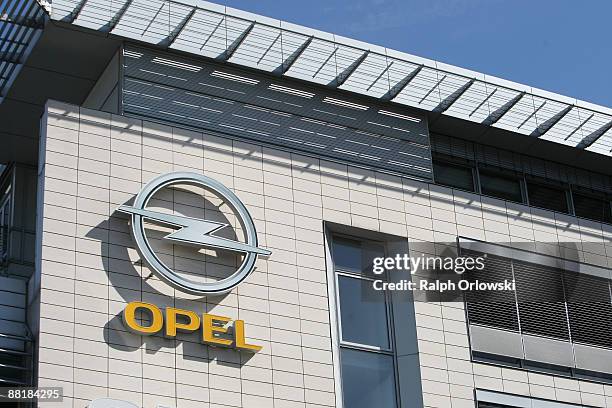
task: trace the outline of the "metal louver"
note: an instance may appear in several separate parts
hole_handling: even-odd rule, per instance
[[[610,301],[610,288],[607,280],[581,274],[565,272],[563,276],[566,295],[572,342],[590,344],[612,348],[612,305]]]
[[[206,2],[194,4],[164,0],[54,0],[51,15],[53,19],[163,47],[255,69],[282,77],[294,78],[387,101],[465,120],[610,156],[612,148],[612,111],[608,108],[555,94],[385,48],[367,44]]]
[[[565,307],[562,277],[562,271],[542,266],[514,260],[513,264],[515,277],[519,312],[522,332],[532,334],[563,339],[569,339],[567,316]]]
[[[123,113],[236,136],[366,166],[409,175],[427,180],[432,178],[429,138],[425,118],[419,115],[401,114],[372,103],[365,103],[319,89],[278,81],[267,77],[233,69],[216,64],[205,63],[128,45],[123,52],[123,68],[122,107]]]
[[[485,326],[489,326],[519,332],[518,318],[514,292],[504,291],[471,291],[466,293],[466,302],[468,315],[470,323],[479,324]],[[487,255],[485,262],[485,268],[481,271],[474,270],[466,273],[465,278],[471,281],[478,280],[482,282],[498,282],[506,280],[513,281],[511,264],[510,260],[505,258]],[[470,251],[463,251],[461,255],[475,257],[482,256],[483,254]]]
[[[515,277],[516,291],[498,292],[467,292],[465,297],[472,351],[489,356],[494,355],[559,367],[568,367],[588,373],[612,374],[612,290],[609,271],[603,268],[595,269],[588,265],[490,244],[483,243],[488,254],[484,270],[467,273],[467,279],[485,281],[499,281]],[[482,249],[474,250],[467,239],[461,239],[461,253],[470,256],[483,256]]]
[[[0,3],[0,103],[4,100],[13,82],[42,32],[47,14],[37,0],[14,0],[10,1],[6,0]]]

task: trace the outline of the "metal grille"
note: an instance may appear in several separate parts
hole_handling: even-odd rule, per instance
[[[392,111],[373,104],[365,104],[333,93],[305,87],[211,64],[195,61],[128,45],[123,52],[124,70],[122,108],[125,114],[143,116],[191,127],[215,131],[255,140],[375,168],[406,174],[429,180],[432,176],[428,133],[424,117]]]

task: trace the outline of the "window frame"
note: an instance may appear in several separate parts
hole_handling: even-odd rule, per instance
[[[400,387],[397,355],[396,350],[393,312],[391,294],[387,291],[383,291],[385,305],[387,333],[389,341],[389,348],[387,349],[375,346],[347,341],[343,340],[342,325],[342,321],[339,282],[339,276],[342,276],[361,281],[366,281],[373,282],[377,279],[362,272],[358,272],[337,267],[334,258],[334,240],[339,238],[341,239],[354,241],[360,243],[363,249],[363,243],[371,242],[380,245],[383,249],[382,256],[387,256],[388,252],[385,242],[368,239],[360,238],[353,236],[329,231],[327,235],[329,239],[329,247],[331,263],[331,273],[333,273],[333,287],[336,325],[338,346],[339,374],[342,407],[344,404],[344,389],[342,383],[342,349],[349,349],[357,351],[385,355],[391,357],[393,366],[393,382],[395,394],[395,404],[396,408],[401,408]],[[388,275],[386,272],[380,276],[380,279],[388,280]]]
[[[612,224],[612,194],[608,192],[603,191],[589,188],[574,184],[570,184],[568,189],[572,207],[572,215],[582,219],[585,219],[606,224]],[[607,221],[605,220],[599,220],[591,218],[576,214],[574,202],[574,194],[576,194],[595,199],[600,199],[605,202],[607,202],[611,216],[611,219]]]
[[[477,176],[478,186],[477,191],[480,195],[519,204],[528,204],[525,176],[524,174],[505,169],[492,167],[491,166],[475,163],[475,169]],[[510,180],[514,180],[518,182],[521,197],[520,201],[511,200],[506,198],[498,197],[493,195],[487,194],[482,191],[482,173],[489,174],[493,177],[505,178]]]
[[[480,193],[479,179],[476,168],[473,163],[467,162],[462,162],[456,159],[448,157],[441,157],[437,155],[432,158],[432,165],[433,183],[439,185],[446,187],[468,192],[475,193]],[[436,180],[435,168],[435,161],[444,165],[459,167],[469,170],[472,176],[472,184],[473,188],[469,190],[463,188],[441,183]]]
[[[578,276],[583,275],[600,280],[599,284],[604,283],[609,294],[605,303],[612,306],[612,277],[606,277],[609,270],[605,267],[597,265],[583,263],[577,260],[569,260],[555,256],[478,240],[465,237],[458,237],[459,251],[467,250],[489,254],[508,259],[512,261],[510,265],[514,277],[514,261],[555,269],[562,271],[560,278],[563,289],[563,302],[565,310],[564,318],[568,331],[568,338],[560,340],[575,345],[580,345],[612,351],[612,345],[591,341],[577,340],[575,336],[580,331],[575,329],[580,321],[570,315],[570,305],[574,302],[566,290],[571,275]],[[470,311],[464,294],[463,299],[466,321],[466,328],[469,337],[470,361],[501,367],[510,367],[522,370],[526,372],[540,372],[569,378],[608,383],[612,380],[612,373],[584,368],[577,368],[570,366],[549,364],[543,361],[527,360],[514,356],[499,354],[491,354],[473,349],[470,329],[470,325],[484,326],[501,331],[511,331],[505,328],[473,322],[470,318]],[[558,337],[535,333],[523,330],[521,314],[519,309],[518,286],[514,292],[514,299],[517,315],[518,331],[512,331],[517,334],[559,340]],[[563,269],[556,263],[563,260]]]
[[[571,196],[571,188],[569,184],[560,182],[556,182],[549,180],[543,180],[539,178],[527,175],[525,175],[525,190],[526,204],[531,207],[563,214],[575,215],[572,197]],[[562,191],[564,194],[567,211],[561,211],[532,204],[529,191],[529,184],[540,186],[546,188]]]

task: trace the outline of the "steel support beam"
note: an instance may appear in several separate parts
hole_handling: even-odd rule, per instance
[[[572,110],[573,106],[569,105],[561,111],[553,116],[549,119],[537,127],[530,135],[530,136],[534,137],[538,137],[542,136],[546,133],[556,124]]]
[[[472,79],[469,81],[447,97],[436,106],[433,110],[433,112],[442,113],[449,109],[453,103],[454,103],[472,86],[476,79]]]
[[[423,69],[424,65],[420,65],[411,72],[394,86],[384,95],[380,98],[387,101],[391,101],[401,93],[406,87],[420,72]]]
[[[187,15],[168,36],[163,42],[162,45],[167,47],[171,46],[181,33],[184,29],[195,13],[197,9],[196,7],[193,7],[191,11]]]
[[[239,47],[243,43],[255,26],[255,22],[252,22],[229,46],[224,53],[223,53],[216,59],[222,61],[228,61]]]
[[[279,75],[284,75],[292,66],[308,47],[314,39],[314,36],[310,36],[299,48],[286,58],[278,68],[274,70],[274,74],[275,73]]]
[[[133,0],[126,0],[124,4],[118,11],[110,20],[107,26],[107,32],[112,32],[116,27],[119,23],[132,3]]]
[[[70,14],[71,23],[73,22],[77,19],[81,12],[87,2],[87,0],[81,0],[76,6]]]
[[[345,83],[348,78],[352,75],[359,66],[366,59],[370,52],[369,50],[364,52],[361,56],[342,72],[337,75],[335,79],[330,82],[329,86],[339,87]]]
[[[591,133],[582,139],[575,147],[581,149],[586,149],[592,145],[604,134],[612,128],[612,121],[610,121],[595,131]]]
[[[525,91],[521,92],[505,104],[493,112],[486,118],[480,123],[490,126],[497,122],[509,111],[519,102],[526,93]]]

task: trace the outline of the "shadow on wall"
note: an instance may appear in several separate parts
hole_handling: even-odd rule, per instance
[[[135,248],[130,232],[129,216],[114,210],[108,220],[87,231],[86,237],[100,241],[103,264],[111,288],[124,302],[141,301],[152,303],[161,308],[176,307],[193,311],[201,315],[209,312],[234,318],[239,318],[231,315],[236,311],[224,311],[224,301],[235,294],[230,293],[223,295],[206,298],[180,292],[157,278],[140,259],[134,261],[135,255],[128,252]],[[215,361],[220,365],[240,366],[248,362],[254,354],[231,349],[221,348],[206,345],[201,342],[202,333],[201,329],[191,333],[179,332],[175,338],[165,338],[163,332],[150,336],[145,336],[132,333],[125,328],[120,311],[109,320],[104,327],[104,339],[108,346],[116,350],[126,352],[137,352],[142,349],[149,354],[155,354],[161,349],[173,349],[182,353],[183,359],[207,363]],[[163,236],[169,234],[168,230],[153,228],[150,241],[161,260],[175,270],[175,260],[182,259],[182,266],[206,265],[198,270],[184,270],[176,272],[186,277],[201,281],[205,279],[221,279],[234,272],[241,261],[241,257],[227,257],[209,250],[199,253],[198,248],[181,246],[180,256],[174,251],[175,245],[164,243]],[[237,233],[231,222],[223,212],[211,201],[202,197],[207,219],[228,224],[222,236],[229,239],[236,239]],[[174,202],[154,199],[156,207],[172,209]],[[179,193],[194,194],[187,189],[173,188],[173,195]],[[116,237],[120,237],[121,242],[111,242],[111,233]],[[141,321],[146,325],[148,319],[140,314]],[[129,205],[133,204],[133,198],[123,204]],[[113,299],[109,294],[109,305]],[[191,217],[195,214],[183,214]],[[205,217],[202,211],[200,217]]]

